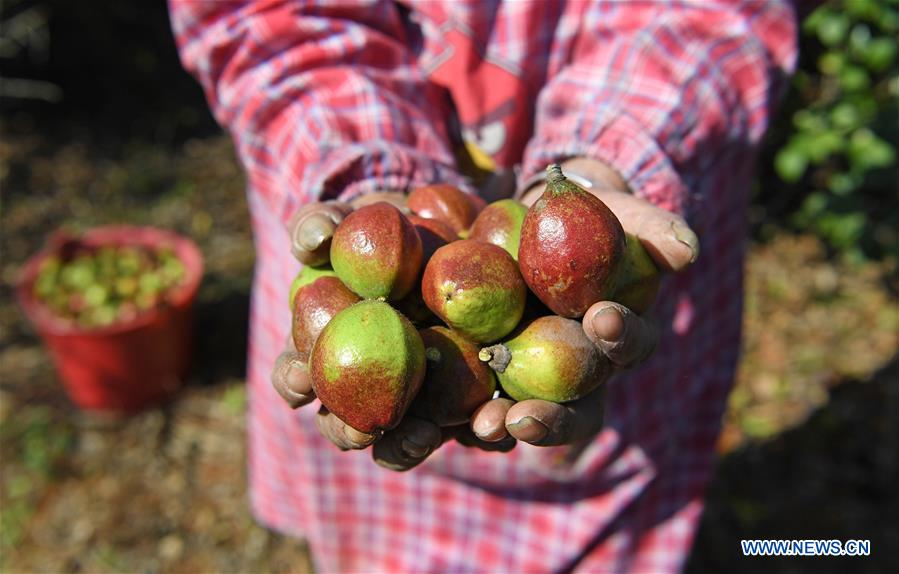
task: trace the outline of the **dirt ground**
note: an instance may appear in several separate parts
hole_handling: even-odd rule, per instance
[[[2,297],[0,301],[0,569],[9,572],[308,572],[312,567],[304,544],[257,527],[248,512],[245,484],[243,368],[249,286],[253,252],[243,192],[244,181],[226,137],[193,140],[174,149],[135,144],[110,155],[80,144],[50,145],[37,136],[0,135],[0,184],[2,188]],[[720,442],[721,460],[688,570],[692,572],[899,571],[899,358],[899,309],[895,262],[853,263],[830,258],[814,237],[781,234],[769,243],[752,247],[748,267],[744,354]],[[84,417],[70,406],[38,341],[12,300],[10,287],[23,260],[40,247],[46,234],[63,223],[78,228],[118,221],[158,224],[192,236],[202,248],[208,266],[198,303],[198,347],[194,374],[174,404],[111,425]],[[872,556],[866,559],[745,559],[738,555],[740,538],[871,538]]]

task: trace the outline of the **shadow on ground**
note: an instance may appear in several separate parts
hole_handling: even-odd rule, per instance
[[[829,401],[803,424],[764,443],[751,443],[723,458],[709,491],[705,515],[686,571],[690,573],[719,572],[811,572],[899,572],[899,374],[899,355],[866,382],[847,381],[832,388]],[[740,539],[819,539],[832,540],[867,539],[871,541],[871,557],[784,557],[780,558],[742,557]]]
[[[195,311],[195,358],[190,380],[203,385],[209,385],[228,380],[240,380],[245,377],[247,344],[249,324],[249,294],[242,290],[233,290],[213,300],[198,300]],[[215,280],[207,276],[206,281]]]

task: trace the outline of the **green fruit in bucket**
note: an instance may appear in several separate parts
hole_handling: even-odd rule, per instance
[[[41,265],[33,286],[33,296],[60,319],[86,329],[108,326],[119,321],[132,321],[139,311],[146,311],[167,301],[173,289],[182,283],[186,273],[184,265],[167,246],[151,249],[138,246],[104,246],[97,248],[83,246],[72,240],[58,255],[48,257]]]

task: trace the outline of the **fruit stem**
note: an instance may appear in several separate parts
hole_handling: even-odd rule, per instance
[[[551,164],[546,168],[547,180],[550,183],[558,183],[566,179],[563,173],[559,164]]]
[[[480,350],[478,356],[481,361],[486,363],[495,371],[502,374],[508,366],[511,360],[511,353],[507,347],[503,344],[497,344]]]

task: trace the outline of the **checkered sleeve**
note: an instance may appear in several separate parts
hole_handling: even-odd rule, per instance
[[[170,14],[183,65],[200,80],[217,120],[231,131],[254,193],[258,193],[284,222],[306,201],[339,198],[346,200],[375,189],[405,189],[439,180],[465,188],[467,183],[456,173],[447,135],[448,105],[440,89],[430,83],[414,63],[398,6],[385,0],[340,0],[325,2],[259,0],[237,1],[195,0],[170,0]]]
[[[549,79],[539,95],[535,133],[526,150],[522,178],[528,178],[549,163],[577,155],[597,159],[617,169],[635,193],[666,209],[686,215],[693,222],[703,214],[702,204],[713,200],[698,182],[711,171],[750,156],[766,128],[771,109],[795,61],[795,16],[789,3],[773,0],[744,2],[706,0],[666,3],[644,2],[625,3],[619,2],[573,3],[558,27],[547,72]],[[727,194],[728,189],[711,190],[712,194]]]

